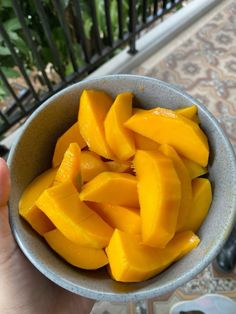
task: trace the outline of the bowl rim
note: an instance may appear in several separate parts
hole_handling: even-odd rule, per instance
[[[10,201],[9,202],[9,220],[13,235],[21,250],[30,262],[44,275],[53,282],[65,289],[78,294],[82,296],[98,300],[114,301],[119,302],[136,301],[166,294],[173,291],[173,281],[169,281],[158,287],[149,288],[144,291],[134,290],[136,291],[123,293],[98,291],[80,286],[61,277],[47,266],[47,267],[39,260],[35,260],[34,254],[27,249],[22,241],[20,234],[17,233],[13,223],[13,211],[11,210]],[[210,113],[206,107],[197,100],[187,93],[183,91],[175,85],[162,81],[158,79],[140,75],[124,74],[114,74],[91,78],[87,78],[84,80],[71,85],[54,94],[41,104],[30,116],[24,124],[20,135],[18,139],[14,144],[10,152],[7,162],[11,172],[11,167],[17,147],[25,131],[41,111],[57,98],[77,88],[77,86],[82,87],[88,84],[102,80],[113,79],[126,79],[142,81],[149,81],[153,83],[156,83],[174,91],[176,93],[196,104],[208,117],[212,124],[222,136],[222,139],[230,154],[233,164],[232,180],[236,187],[236,157],[233,147],[221,126],[212,113]],[[188,272],[177,278],[174,282],[174,289],[176,289],[193,278],[205,268],[216,256],[222,248],[228,237],[234,225],[236,214],[236,193],[232,195],[232,218],[227,226],[219,236],[217,237],[216,244],[210,248],[202,262],[196,265]]]

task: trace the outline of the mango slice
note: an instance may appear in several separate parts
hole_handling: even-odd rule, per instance
[[[147,111],[147,109],[137,108],[138,107],[133,107],[132,113],[133,115],[137,113],[141,113],[142,112]]]
[[[170,146],[166,144],[164,144],[160,146],[159,151],[171,159],[174,165],[177,174],[181,184],[181,198],[178,217],[177,222],[176,231],[179,231],[184,225],[192,205],[192,186],[190,177],[188,171],[185,166],[183,162],[175,150]]]
[[[45,190],[36,203],[36,204],[49,218],[63,235],[71,241],[79,245],[99,249],[106,247],[113,232],[113,229],[96,213],[80,200],[79,195],[73,184],[69,181],[68,181]]]
[[[139,282],[148,279],[162,271],[179,258],[186,254],[198,245],[199,239],[192,231],[188,231],[177,234],[175,236],[167,245],[164,249],[157,248],[153,248],[143,244],[140,236],[126,233],[116,229],[113,234],[109,244],[106,250],[109,262],[111,273],[114,279],[121,282]]]
[[[109,171],[121,173],[124,172],[130,172],[131,170],[132,165],[130,161],[122,161],[124,162],[115,160],[113,161],[108,161],[104,163],[108,166],[109,170]]]
[[[80,155],[81,153],[79,145],[76,143],[71,143],[65,153],[61,164],[59,167],[55,177],[54,184],[53,182],[54,185],[68,181],[68,180],[72,182],[79,192],[79,189],[80,191],[82,185],[81,172],[81,160]]]
[[[81,170],[82,178],[83,182],[88,182],[100,173],[106,171],[108,171],[109,167],[108,167],[107,163],[106,163],[102,161],[100,156],[93,152],[87,151],[82,151],[81,154]]]
[[[64,259],[72,265],[80,268],[89,270],[93,269],[97,269],[105,266],[108,262],[108,260],[104,250],[100,249],[89,248],[80,246],[68,240],[59,230],[55,229],[51,231],[44,234],[44,238],[52,249]]]
[[[105,138],[104,123],[105,118],[114,100],[107,94],[105,92],[93,90],[84,90],[80,98],[80,103],[78,119],[81,134],[88,146],[90,150],[97,153],[97,154],[109,159],[115,159],[107,143]]]
[[[182,108],[173,110],[174,112],[178,113],[187,118],[197,123],[199,123],[199,120],[197,115],[198,113],[198,109],[196,105],[192,105],[194,106],[186,107]],[[152,109],[147,109],[135,108],[134,106],[133,110],[133,114],[140,113],[145,111],[152,110]],[[155,107],[158,108],[160,107]],[[154,109],[156,108],[152,108]]]
[[[135,208],[139,208],[138,196],[137,189],[137,182],[136,178],[132,175],[127,173],[122,173],[105,172],[101,173],[89,182],[84,185],[80,194],[80,199],[83,201],[91,201],[101,203],[109,203],[109,204],[125,206]]]
[[[196,163],[186,158],[182,157],[182,160],[189,173],[191,179],[193,179],[201,176],[207,173],[208,173],[208,171],[206,167],[203,167]]]
[[[163,108],[155,108],[155,109],[133,115],[129,120],[125,122],[125,126],[132,130],[161,144],[168,144],[174,147],[178,153],[198,163],[203,166],[207,165],[209,154],[209,150],[207,138],[197,124],[171,110]]]
[[[181,184],[171,159],[156,151],[147,151],[137,150],[134,161],[138,182],[138,193],[141,213],[141,218],[142,238],[144,243],[151,246],[163,248],[173,237],[175,233],[181,198]]]
[[[53,169],[50,169],[44,172],[40,175],[35,178],[27,187],[24,191],[20,200],[19,205],[19,214],[31,225],[33,229],[41,235],[55,228],[51,221],[48,218],[35,204],[36,201],[43,192],[47,188],[52,185],[54,179],[56,174],[57,168]]]
[[[105,134],[107,142],[112,151],[116,157],[120,160],[127,160],[135,154],[135,150],[134,139],[133,135],[131,131],[124,127],[124,122],[130,118],[132,114],[132,102],[133,94],[128,92],[117,95],[115,100],[110,109],[106,117],[104,122]]]
[[[198,112],[198,109],[196,105],[194,105],[192,106],[183,108],[174,110],[176,113],[180,114],[185,117],[197,123],[199,123],[198,114],[197,116]]]
[[[158,149],[160,145],[156,142],[148,138],[137,133],[133,133],[134,135],[136,149],[145,150],[156,150]]]
[[[53,167],[55,167],[59,166],[62,161],[65,152],[71,143],[77,143],[81,149],[85,147],[87,145],[80,133],[79,126],[78,122],[76,122],[58,139],[56,144],[52,163]]]
[[[184,227],[183,230],[192,230],[193,232],[197,232],[208,213],[212,200],[212,194],[211,185],[209,180],[204,178],[197,178],[192,181],[193,196],[193,200],[191,209],[188,216]]]
[[[100,215],[102,219],[108,223],[111,227],[116,228],[122,231],[129,233],[136,234],[140,234],[141,232],[141,221],[139,209],[130,208],[128,207],[108,204],[98,203],[94,203],[90,204],[88,205],[93,209]]]

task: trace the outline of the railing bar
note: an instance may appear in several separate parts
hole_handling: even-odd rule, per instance
[[[33,95],[36,100],[38,100],[38,96],[34,88],[33,87],[31,82],[27,74],[23,64],[19,58],[14,48],[6,31],[0,22],[0,33],[9,49],[11,53],[13,59],[16,64],[19,68],[21,72]]]
[[[41,0],[34,0],[35,5],[37,9],[37,12],[42,22],[41,24],[43,28],[45,35],[53,56],[55,64],[57,68],[58,73],[63,81],[65,81],[64,71],[63,66],[60,60],[60,56],[57,48],[54,42],[51,31],[45,11],[43,7],[42,2]]]
[[[20,6],[20,2],[17,1],[19,0],[12,0],[13,10],[14,8],[15,13],[19,20],[21,25],[27,42],[31,50],[37,64],[38,69],[41,71],[42,75],[47,86],[50,91],[53,90],[52,84],[51,83],[46,74],[42,60],[36,49],[34,41],[33,41],[31,33],[29,29],[26,24],[23,13]]]
[[[10,124],[6,116],[0,111],[0,115],[1,117],[7,125],[8,126],[10,126]]]
[[[165,12],[167,5],[167,0],[163,0],[163,9]]]
[[[2,79],[3,82],[8,90],[11,94],[12,96],[15,100],[17,104],[20,108],[24,114],[26,114],[26,110],[25,110],[16,94],[6,78],[4,73],[1,69],[0,67],[0,75]]]
[[[154,0],[153,9],[153,15],[156,16],[158,11],[158,0]]]
[[[105,0],[105,4],[104,2],[105,8],[106,23],[107,29],[108,41],[110,46],[114,45],[113,44],[112,26],[111,24],[110,7],[110,0]]]
[[[119,39],[123,39],[123,15],[122,4],[122,0],[117,0],[118,15],[118,19],[119,33]]]
[[[76,28],[78,28],[74,31],[78,32],[79,37],[81,41],[81,45],[84,53],[85,60],[88,64],[90,59],[87,45],[86,40],[84,29],[83,20],[81,12],[80,1],[77,1],[77,0],[73,2],[75,11],[75,20]]]
[[[142,19],[143,23],[146,23],[147,19],[147,0],[143,0],[142,3]]]
[[[61,4],[61,0],[53,0],[54,6],[56,10],[60,24],[63,30],[65,36],[65,40],[67,45],[68,50],[72,65],[75,72],[79,69],[78,68],[72,45],[72,42],[69,30],[66,24],[62,8]]]
[[[102,46],[99,31],[98,25],[97,14],[96,10],[95,1],[93,0],[89,0],[90,7],[92,19],[93,21],[93,30],[95,37],[95,42],[98,53],[101,54],[102,52]]]
[[[129,32],[134,35],[136,31],[136,0],[129,0]],[[132,36],[131,40],[130,38],[130,46],[129,53],[131,54],[135,54],[137,52],[136,47],[136,41],[135,36]]]

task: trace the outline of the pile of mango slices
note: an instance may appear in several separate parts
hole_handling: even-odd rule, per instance
[[[173,110],[158,107],[148,110],[133,107],[133,93],[127,92],[117,95],[115,100],[106,93],[98,90],[84,90],[80,98],[78,121],[69,128],[57,141],[52,161],[52,167],[33,180],[24,191],[19,204],[19,213],[47,242],[52,249],[70,264],[83,269],[96,269],[108,265],[109,273],[113,279],[122,282],[139,282],[154,276],[198,246],[200,240],[196,233],[208,213],[212,198],[211,185],[208,179],[201,176],[207,173],[209,150],[207,137],[199,126],[199,121],[196,106]]]

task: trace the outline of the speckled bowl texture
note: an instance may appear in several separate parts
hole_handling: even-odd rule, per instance
[[[170,85],[158,80],[146,77],[127,75],[112,75],[84,81],[71,86],[54,95],[36,110],[26,122],[21,136],[10,153],[9,162],[12,184],[10,203],[10,222],[16,240],[24,254],[38,270],[55,283],[72,292],[91,298],[112,301],[133,301],[163,295],[173,290],[193,278],[211,262],[220,250],[231,231],[235,217],[236,170],[235,157],[230,143],[215,118],[208,112],[206,108],[190,96]],[[208,136],[210,147],[209,176],[213,189],[213,201],[208,215],[199,232],[201,243],[196,249],[156,277],[140,283],[121,283],[113,281],[108,275],[105,269],[94,271],[85,271],[72,267],[55,254],[37,234],[18,215],[18,202],[25,187],[39,174],[50,167],[54,148],[57,138],[70,126],[76,121],[77,117],[80,95],[84,89],[98,89],[106,91],[114,97],[119,93],[131,90],[135,95],[135,104],[147,109],[158,106],[174,109],[197,104],[202,128]]]

